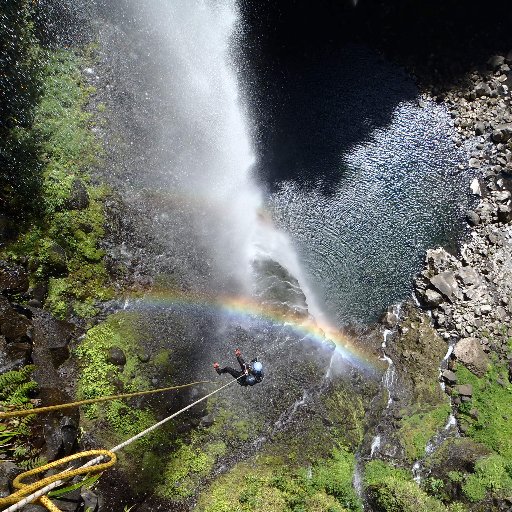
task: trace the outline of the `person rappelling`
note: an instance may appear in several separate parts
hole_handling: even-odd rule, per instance
[[[219,363],[214,361],[213,366],[217,374],[229,373],[233,378],[238,379],[239,384],[243,386],[252,386],[262,381],[264,376],[262,363],[255,358],[250,361],[250,363],[245,363],[244,359],[242,358],[240,350],[237,348],[235,351],[235,355],[242,370],[237,370],[228,366],[219,369]]]

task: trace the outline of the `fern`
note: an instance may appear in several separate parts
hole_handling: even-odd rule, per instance
[[[33,365],[28,365],[18,370],[13,370],[0,375],[0,398],[5,400],[6,396],[10,393],[19,385],[23,383],[28,379],[36,367]]]
[[[19,446],[16,446],[13,452],[13,456],[16,458],[20,458],[24,457],[29,453],[29,449],[25,446],[17,445]]]
[[[37,388],[37,383],[33,381],[29,381],[21,384],[9,395],[8,400],[11,404],[16,405],[21,405],[26,404],[29,400],[28,396],[29,392]]]
[[[18,466],[22,468],[22,469],[29,470],[36,468],[43,465],[47,463],[47,460],[43,457],[34,456],[34,457],[29,458],[18,463]]]

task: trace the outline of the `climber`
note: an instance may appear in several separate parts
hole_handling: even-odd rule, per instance
[[[223,368],[219,368],[219,364],[216,362],[212,365],[218,374],[228,373],[234,377],[232,378],[238,379],[239,384],[243,386],[252,386],[262,381],[264,376],[262,363],[255,358],[248,364],[244,362],[239,349],[235,349],[235,354],[242,370],[237,370],[227,366]]]

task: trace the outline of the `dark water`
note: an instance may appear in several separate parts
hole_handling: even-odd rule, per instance
[[[373,322],[387,306],[410,296],[413,276],[420,270],[426,249],[441,245],[454,249],[465,230],[464,214],[471,202],[469,186],[470,171],[458,168],[466,159],[466,150],[457,147],[452,140],[454,133],[450,118],[444,107],[432,102],[422,102],[412,79],[400,68],[387,62],[368,49],[358,46],[348,46],[338,52],[304,60],[304,65],[284,65],[276,83],[278,104],[272,106],[267,129],[262,131],[257,172],[269,189],[268,205],[278,226],[289,233],[319,301],[338,324]]]

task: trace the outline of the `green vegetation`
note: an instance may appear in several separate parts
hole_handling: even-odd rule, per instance
[[[459,408],[459,421],[467,427],[466,434],[475,440],[487,446],[504,458],[507,464],[512,464],[512,410],[512,386],[508,379],[508,373],[504,367],[497,364],[491,366],[484,377],[479,378],[462,365],[457,366],[456,372],[459,384],[471,384],[473,391],[472,399],[468,402],[463,403]],[[478,415],[469,415],[474,408],[478,411]]]
[[[451,411],[450,404],[447,402],[436,407],[425,410],[425,408],[420,412],[413,414],[402,419],[399,435],[404,447],[407,460],[412,462],[423,457],[427,443],[436,433],[437,431],[445,425]]]
[[[4,255],[15,261],[28,256],[31,283],[48,280],[49,290],[46,306],[58,319],[75,315],[89,319],[97,313],[94,301],[112,299],[113,292],[109,285],[108,274],[102,261],[104,253],[98,246],[104,232],[103,200],[109,192],[103,187],[95,187],[88,184],[89,179],[83,171],[97,162],[97,155],[102,152],[89,127],[91,115],[84,111],[90,92],[81,82],[80,67],[83,63],[79,56],[68,50],[58,50],[53,52],[45,51],[46,63],[42,70],[41,98],[34,110],[34,117],[31,129],[32,136],[38,140],[39,161],[43,163],[42,172],[42,199],[39,203],[40,215],[8,248]]]
[[[206,492],[201,495],[196,509],[200,512],[216,512],[264,510],[279,512],[295,511],[309,511],[356,512],[362,510],[361,504],[353,489],[352,484],[355,462],[354,455],[341,447],[333,451],[331,457],[319,461],[308,467],[302,467],[283,457],[272,455],[259,455],[246,462],[239,463],[226,474],[217,479]]]
[[[88,331],[86,336],[75,351],[81,371],[77,386],[77,399],[84,399],[116,394],[152,389],[150,374],[156,369],[155,363],[141,363],[139,358],[140,350],[140,340],[144,334],[141,330],[140,317],[134,313],[121,312],[111,316]],[[107,445],[116,444],[136,434],[157,422],[153,407],[141,405],[139,400],[133,408],[127,400],[114,400],[108,402],[90,405],[84,408],[85,416],[83,423],[84,428],[93,430],[96,436]],[[130,471],[137,469],[147,476],[138,483],[134,483],[134,487],[143,490],[145,485],[154,485],[162,476],[162,453],[161,446],[168,446],[173,426],[169,425],[159,429],[126,448],[120,459],[124,467]],[[127,360],[124,366],[115,365],[109,361],[109,351],[114,348],[121,348]]]
[[[475,502],[483,500],[489,492],[493,498],[504,498],[512,495],[512,464],[506,461],[504,457],[494,454],[476,461],[474,473],[466,476],[462,488],[464,494],[470,501]]]
[[[364,481],[370,500],[377,510],[384,512],[463,512],[467,509],[460,503],[453,503],[447,506],[438,499],[429,495],[414,482],[410,472],[403,469],[398,469],[378,460],[374,460],[366,464]]]
[[[35,414],[23,417],[8,419],[0,422],[0,457],[13,459],[21,468],[30,469],[46,462],[39,457],[39,450],[30,444]],[[35,366],[29,365],[17,370],[10,371],[0,375],[0,410],[9,410],[30,409],[34,407],[30,399],[30,393],[37,388],[37,383],[30,379]]]

